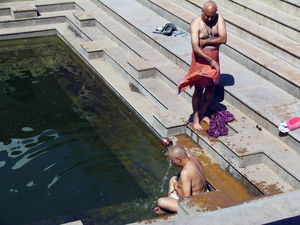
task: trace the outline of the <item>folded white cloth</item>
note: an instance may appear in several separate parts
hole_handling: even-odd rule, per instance
[[[187,33],[182,30],[175,30],[177,31],[173,31],[172,34],[173,36],[178,37],[182,37],[187,35]]]
[[[164,26],[156,26],[156,31],[162,31],[163,27]]]

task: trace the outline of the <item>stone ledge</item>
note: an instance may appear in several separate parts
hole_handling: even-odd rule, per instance
[[[139,59],[132,59],[128,60],[128,71],[138,79],[148,78],[151,77],[155,77],[156,75],[156,68],[150,64],[153,64],[148,60],[141,58],[137,58]]]
[[[193,196],[189,198],[179,199],[178,202],[178,214],[177,212],[178,217],[183,217],[189,215],[197,215],[200,213],[218,210],[224,208],[225,208],[236,205],[236,203],[232,201],[229,197],[219,190],[217,190],[199,195]]]
[[[90,12],[85,12],[85,11],[83,12],[77,12],[73,13],[73,15],[75,18],[75,23],[80,27],[90,27],[95,26],[95,18],[94,13]]]
[[[49,1],[43,1],[45,2],[40,1],[35,3],[35,5],[40,13],[47,12],[59,11],[66,10],[78,10],[79,6],[78,7],[74,0],[60,0],[58,1],[53,0]]]
[[[35,5],[32,3],[21,3],[17,4],[14,4],[11,8],[11,12],[12,16],[14,19],[27,18],[36,18],[38,15],[37,9]]]
[[[62,225],[83,225],[83,224],[81,220],[79,220],[77,221],[72,222],[61,224]]]

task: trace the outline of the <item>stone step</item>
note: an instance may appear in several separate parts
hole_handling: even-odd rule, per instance
[[[166,130],[162,130],[163,135],[171,135],[167,131],[169,127],[177,126],[178,127],[182,126],[184,127],[187,122],[184,116],[187,112],[186,111],[188,104],[184,99],[179,96],[176,96],[174,92],[162,81],[158,78],[153,77],[146,79],[137,79],[127,72],[127,63],[128,57],[126,57],[126,53],[119,47],[110,40],[100,42],[99,41],[83,43],[82,46],[84,53],[93,63],[94,68],[100,71],[100,73],[114,89],[120,92],[123,88],[119,86],[120,79],[111,75],[112,71],[108,72],[99,67],[99,59],[89,56],[96,52],[105,51],[102,56],[118,73],[122,73],[124,78],[131,82],[133,86],[131,86],[133,90],[136,86],[136,92],[142,94],[145,99],[149,99],[157,108],[155,111],[153,107],[145,106],[145,100],[140,102],[139,104],[132,102],[128,102],[132,105],[136,105],[134,110],[147,119],[149,124],[153,125],[153,113],[156,117],[164,126]],[[173,119],[166,125],[159,115]],[[127,101],[132,91],[132,89],[126,96]],[[119,93],[124,96],[126,93]],[[129,91],[129,83],[127,88]],[[152,110],[148,111],[150,107]],[[152,112],[150,114],[146,112]],[[172,133],[173,135],[177,133]]]
[[[228,32],[228,40],[226,45],[221,46],[221,51],[225,54],[244,66],[265,78],[272,83],[296,97],[300,99],[300,90],[299,92],[300,82],[298,74],[300,73],[299,69],[270,54],[259,48]],[[173,3],[174,2],[159,0],[138,0],[144,5],[175,23],[188,30],[192,19],[196,17],[196,14],[192,13]]]
[[[108,61],[105,59],[109,56],[103,56],[103,58],[88,59],[90,64],[98,73],[99,78],[111,88],[120,98],[124,102],[128,105],[135,114],[145,122],[145,124],[153,130],[153,112],[159,111],[159,108],[157,106],[146,99],[145,95],[140,92],[135,86],[130,80],[122,75],[119,69],[115,68],[115,63],[110,60]]]
[[[205,193],[201,195],[193,196],[192,198],[184,199],[179,199],[178,204],[178,210],[177,214],[178,218],[190,215],[197,215],[200,213],[209,212],[224,208],[230,207],[236,205],[236,203],[229,198],[223,192],[219,190],[216,190],[211,192]]]
[[[3,3],[0,9],[0,16],[5,16],[3,15],[9,16],[9,15],[13,16],[14,9],[15,10],[20,9],[25,12],[24,13],[29,11],[29,12],[33,10],[37,13],[33,15],[35,16],[30,16],[22,17],[24,16],[14,17],[14,19],[25,18],[35,17],[40,16],[45,12],[61,11],[66,10],[76,10],[80,11],[84,10],[82,8],[78,6],[74,0],[53,0],[49,1],[43,0],[40,1],[33,1],[27,2],[25,1],[20,4],[20,2],[19,1],[7,3]]]
[[[94,25],[100,30],[117,43],[131,55],[136,57],[134,58],[128,58],[123,62],[127,61],[129,66],[127,71],[135,77],[135,84],[138,88],[142,85],[143,94],[148,96],[149,92],[153,93],[149,96],[154,96],[159,95],[155,99],[158,104],[172,112],[172,114],[178,114],[170,118],[180,118],[179,122],[175,123],[176,119],[170,120],[169,119],[171,115],[165,113],[159,113],[155,115],[155,118],[162,120],[163,124],[168,124],[168,127],[176,127],[175,130],[180,128],[183,131],[180,127],[187,122],[186,115],[190,115],[189,109],[192,107],[186,103],[181,97],[177,98],[175,94],[177,90],[176,82],[179,78],[184,76],[185,72],[179,67],[175,65],[152,47],[142,41],[120,24],[110,18],[108,18],[102,23],[104,14],[99,11],[96,16],[89,13],[90,12],[75,13],[74,16],[79,20],[75,23],[83,26],[82,30],[89,34],[89,37],[93,36],[97,36],[97,30],[93,28],[84,27],[88,25]],[[108,46],[108,44],[94,43],[96,44],[87,43],[88,52],[98,52],[103,48],[100,46]],[[174,90],[169,93],[166,84],[167,84]],[[125,63],[122,64],[123,69],[127,70]],[[113,59],[119,56],[116,55],[112,57]],[[93,29],[88,33],[87,29]],[[175,131],[171,133],[173,134],[177,133]],[[94,23],[90,21],[95,20]],[[160,91],[164,89],[164,92]],[[164,81],[162,84],[161,80]]]
[[[218,12],[223,15],[226,23],[226,27],[227,31],[258,47],[292,65],[299,69],[300,67],[300,56],[299,52],[300,48],[300,44],[299,43],[288,38],[276,32],[271,29],[261,26],[257,23],[236,14],[225,8],[221,6],[218,6]],[[189,0],[189,1],[171,0],[177,3],[177,4],[190,10],[197,15],[200,15],[202,5],[207,1],[203,0]],[[160,0],[154,0],[157,1],[162,1]]]
[[[197,143],[191,140],[192,139],[185,135],[180,135],[175,137],[171,137],[174,144],[178,144],[184,147],[188,151],[199,159],[204,169],[207,181],[213,188],[209,190],[211,191],[216,190],[220,190],[234,202],[239,202],[246,201],[254,197],[264,195],[259,189],[254,190],[253,183],[252,185],[249,181],[246,185],[245,182],[234,177],[229,173],[224,170],[217,162],[216,164],[216,159],[211,156],[207,151],[202,149]],[[214,141],[217,142],[218,140],[216,137]],[[227,164],[227,168],[232,165]]]
[[[242,39],[232,34],[228,33],[228,40],[226,46],[222,46],[221,51],[226,55],[233,59],[250,70],[261,76],[278,87],[290,94],[300,99],[300,79],[298,75],[300,72],[300,70],[278,58],[266,52],[262,49],[257,47]]]
[[[105,82],[108,84],[111,84],[110,88],[114,89],[123,101],[129,103],[129,108],[130,106],[137,115],[138,111],[133,109],[144,109],[143,115],[139,115],[140,117],[150,121],[153,116],[151,112],[161,112],[161,116],[169,116],[169,122],[172,115],[167,114],[166,109],[160,109],[145,98],[145,96],[138,91],[134,86],[130,85],[130,82],[128,78],[124,76],[127,67],[128,71],[128,62],[133,59],[132,65],[135,58],[138,59],[144,56],[140,53],[144,52],[144,49],[139,47],[140,48],[128,47],[131,46],[135,46],[133,43],[129,45],[125,44],[130,41],[129,40],[125,42],[117,41],[119,46],[121,46],[120,50],[116,51],[113,59],[109,57],[110,54],[102,55],[103,58],[96,58],[88,60],[80,53],[82,46],[86,43],[90,43],[100,41],[100,42],[108,37],[99,36],[99,32],[96,28],[103,25],[97,25],[96,21],[94,21],[95,27],[81,27],[77,24],[72,21],[76,21],[76,18],[73,18],[73,15],[68,15],[65,22],[53,25],[50,24],[46,25],[41,25],[22,27],[11,28],[11,30],[5,29],[1,29],[0,39],[7,39],[17,37],[30,37],[34,36],[38,34],[42,36],[53,35],[58,35],[79,57],[83,59],[86,64],[94,67],[93,71]],[[151,35],[141,35],[134,26],[131,26],[132,30],[138,34],[138,36],[145,38],[140,40],[145,40],[152,45],[154,45],[160,50],[165,53],[169,52],[171,60],[178,61],[180,63],[185,61],[181,59],[190,58],[190,48],[185,44],[190,43],[190,40],[186,41],[183,37],[182,39],[172,37],[158,36],[159,41],[155,40],[155,41],[148,39]],[[267,169],[266,170],[271,168],[265,167],[267,164],[257,164],[243,168],[235,168],[234,166],[228,167],[229,163],[225,156],[223,157],[220,148],[218,138],[218,142],[214,139],[207,137],[203,138],[202,135],[197,136],[197,132],[192,132],[191,126],[187,128],[187,129],[191,136],[196,139],[201,137],[204,143],[205,138],[213,143],[215,143],[208,147],[218,149],[218,151],[213,150],[215,155],[219,155],[219,158],[223,158],[223,159],[222,164],[230,174],[235,169],[237,176],[241,176],[242,173],[246,174],[248,178],[255,181],[254,183],[258,185],[259,182],[265,182],[265,180],[262,181],[261,178],[257,178],[257,173],[252,171]],[[224,96],[221,96],[221,99],[214,98],[214,105],[222,104],[226,106],[228,110],[232,112],[236,117],[236,121],[229,124],[231,134],[238,133],[238,135],[251,129],[255,129],[257,123],[248,118],[236,109],[222,98]],[[134,79],[142,82],[146,81],[144,86],[148,85],[147,83],[150,79],[157,79],[158,76],[165,77],[164,80],[169,80],[168,82],[176,84],[176,76],[169,79],[168,77],[163,75],[167,73],[168,67],[160,66],[162,71],[164,68],[164,72],[159,73],[157,68],[156,71],[157,75],[153,77],[146,75],[145,78],[141,71],[138,71],[136,75],[132,75],[132,79]],[[225,79],[222,81],[224,85],[232,85],[232,80],[233,76],[229,76],[230,66],[234,66],[236,64],[232,64],[232,60],[222,54],[222,62],[230,64],[228,66],[224,64],[227,74],[222,74]],[[238,67],[234,73],[234,78],[237,77],[238,79],[237,89],[243,89],[244,82],[248,85],[247,81],[249,81],[243,77],[238,75],[240,71],[247,76],[252,75],[252,73],[244,72],[247,70]],[[165,40],[165,38],[169,38],[167,42],[172,42],[174,48],[177,48],[178,43],[181,51],[177,51],[179,57],[172,57],[175,55],[163,45],[156,44],[162,42],[163,43]],[[80,7],[88,11],[89,6],[86,5],[87,1],[79,0],[75,2]],[[53,12],[45,12],[44,17],[48,15],[54,16]],[[230,96],[225,97],[235,103],[236,100]],[[275,191],[283,191],[283,189],[288,189],[288,185],[279,190],[275,188]],[[268,181],[271,185],[277,182],[275,178],[274,180]],[[267,170],[264,174],[271,175],[273,171],[269,172]],[[171,48],[168,49],[172,49],[172,45],[171,45],[166,42],[165,44]],[[133,67],[139,70],[138,66],[140,62],[136,61],[139,63]],[[265,188],[262,184],[258,189],[263,189]],[[151,52],[147,56],[151,59],[152,53]],[[122,56],[123,56],[129,60],[123,61]],[[242,108],[248,105],[241,104],[245,106],[241,107],[243,111],[248,111]],[[273,144],[274,139],[267,139]],[[108,42],[115,45],[115,48],[120,48],[112,42]],[[127,39],[120,36],[119,37],[120,40]],[[218,89],[218,93],[222,93],[222,89]],[[245,211],[245,207],[242,211],[236,210],[240,213]],[[147,22],[148,18],[146,17],[143,23]],[[84,21],[87,23],[93,23],[93,21]],[[284,183],[279,179],[279,185]],[[165,83],[160,83],[161,86],[164,87]],[[140,17],[140,15],[136,15],[140,19],[145,17]],[[253,98],[251,103],[255,102],[254,96]],[[279,209],[280,208],[277,204],[275,208]],[[117,40],[116,36],[110,36]],[[259,77],[257,83],[261,83]],[[175,107],[170,104],[169,108]],[[100,75],[104,74],[105,79]],[[172,91],[166,94],[171,95]],[[124,6],[128,3],[124,1]],[[153,126],[149,122],[149,127]],[[237,102],[233,105],[239,105]],[[265,132],[264,126],[262,132]],[[134,10],[135,12],[139,12],[138,10]],[[126,23],[125,26],[130,27]],[[181,46],[180,42],[184,42]],[[146,50],[143,54],[147,54]],[[174,71],[176,71],[176,67],[174,67]],[[183,223],[181,219],[179,223]],[[224,95],[229,95],[228,92]],[[275,96],[271,95],[270,99],[271,98]],[[265,207],[262,207],[262,212]],[[258,93],[262,96],[264,94]],[[252,115],[253,119],[256,117]],[[281,204],[286,206],[288,204]],[[95,70],[96,67],[99,71]],[[150,34],[154,28],[152,28]],[[237,95],[239,93],[233,93]],[[273,155],[273,152],[269,153]],[[260,213],[257,210],[256,213]],[[192,220],[188,221],[192,223]],[[264,83],[261,84],[263,87]],[[121,52],[121,56],[118,56],[120,54]],[[190,63],[188,61],[187,65]],[[231,212],[236,212],[232,210]],[[155,19],[155,16],[152,18]],[[176,113],[176,110],[173,111]],[[124,20],[122,23],[124,24]],[[119,28],[115,28],[116,30]],[[141,77],[137,76],[141,75]],[[275,99],[271,99],[273,101]],[[260,138],[260,136],[256,138]],[[206,144],[208,145],[208,141]],[[287,157],[286,155],[283,156]],[[247,180],[246,178],[243,179]],[[256,209],[255,207],[252,208]],[[256,99],[257,102],[257,96]]]
[[[148,9],[137,2],[138,1],[131,0],[124,2],[115,1],[113,2],[107,1],[94,1],[97,6],[98,6],[110,16],[123,25],[142,40],[157,50],[166,57],[172,62],[178,65],[185,71],[189,71],[189,64],[191,60],[191,52],[183,59],[179,57],[180,53],[184,52],[185,48],[180,44],[184,39],[184,42],[191,39],[187,36],[178,38],[172,36],[168,37],[163,35],[154,33],[156,26],[161,26],[169,22],[169,21],[162,17],[157,16],[157,14]],[[133,15],[132,11],[136,9],[137,11]],[[122,10],[122,6],[126,8],[126,10]],[[175,52],[170,51],[171,48]],[[146,18],[142,20],[141,18]]]
[[[35,2],[35,6],[37,7],[38,11],[41,15],[46,12],[60,11],[67,10],[72,10],[83,11],[83,9],[82,8],[78,6],[74,0],[55,0],[47,1],[43,0],[45,1],[39,1]]]
[[[178,224],[199,224],[199,221],[204,224],[211,224],[215,225],[222,224],[230,224],[234,225],[245,224],[249,225],[256,224],[296,224],[298,223],[300,211],[298,205],[298,200],[300,200],[300,190],[296,191],[290,192],[285,193],[252,200],[246,203],[210,212],[203,213],[182,217],[178,220],[177,220],[172,223],[167,222],[169,221],[158,221],[155,225],[172,224],[177,225]]]
[[[122,202],[112,205],[110,205],[99,208],[92,209],[85,211],[53,218],[49,218],[29,224],[36,225],[44,224],[47,225],[53,224],[66,225],[72,225],[95,224],[124,224],[126,220],[128,222],[125,224],[136,224],[139,222],[131,223],[138,217],[142,217],[136,215],[136,208],[140,212],[144,214],[143,217],[149,218],[149,211],[152,211],[149,206],[144,203],[151,200],[147,199],[138,199],[134,201],[130,202]],[[153,219],[147,220],[152,221],[170,220],[174,220],[178,216],[173,214],[164,216],[164,218],[158,217],[153,213]]]
[[[233,188],[226,189],[226,185],[224,188],[224,184],[223,186],[221,185],[222,181],[222,179],[217,179],[217,183],[216,180],[211,182],[215,186],[213,187],[219,188],[223,190],[225,188],[227,192],[229,191],[230,193],[227,193],[229,195],[231,199],[243,199],[235,192],[234,194],[234,190],[236,190],[237,192],[236,187],[229,186]],[[143,81],[148,80],[150,85],[153,85],[153,79],[140,79]],[[97,44],[96,42],[94,43],[98,48],[102,48],[101,47],[98,42]],[[211,172],[207,175],[209,176],[213,176],[213,171],[209,171]],[[167,112],[164,112],[164,115],[167,116],[168,116]],[[178,114],[179,109],[178,111],[178,109],[174,111]],[[107,44],[103,46],[112,46]],[[115,80],[114,78],[110,80],[112,81],[111,82]],[[164,94],[169,94],[164,91]],[[110,79],[108,76],[106,79]],[[214,177],[217,177],[217,175],[214,175]],[[233,182],[233,186],[235,183],[236,182]],[[90,43],[85,43],[88,44],[92,44]],[[101,72],[102,76],[104,75]],[[94,34],[97,32],[93,32]],[[168,119],[170,120],[170,116]],[[87,48],[90,49],[91,51],[91,48]],[[120,90],[120,88],[117,89]],[[174,106],[171,107],[174,108]],[[239,192],[241,192],[240,189]],[[105,74],[104,76],[106,77]],[[88,33],[87,31],[86,33]],[[101,65],[100,67],[102,67]],[[106,70],[105,68],[104,70]],[[111,74],[110,72],[109,74]],[[227,180],[228,182],[228,179]]]
[[[251,166],[248,166],[244,168],[239,168],[239,171],[247,178],[266,195],[271,195],[293,191],[294,189],[290,184],[286,182],[277,174],[271,169],[269,167],[262,163]]]
[[[166,116],[165,111],[164,113],[163,111],[162,116]],[[95,30],[94,33],[96,33]],[[151,118],[151,116],[148,117]],[[149,120],[151,120],[150,118]],[[90,31],[90,33],[91,33],[91,32]],[[234,112],[234,114],[235,114],[235,113]]]
[[[264,129],[260,130],[256,128],[257,124],[234,107],[233,107],[224,101],[221,103],[235,116],[235,120],[227,124],[228,130],[228,136],[224,136],[217,138],[210,137],[203,131],[194,131],[190,125],[188,127],[187,134],[207,152],[211,155],[224,170],[228,171],[250,189],[254,194],[259,195],[259,191],[265,194],[285,192],[291,189],[298,189],[300,183],[298,179],[297,168],[293,164],[288,163],[290,160],[299,159],[299,154],[276,138],[271,135]],[[255,143],[265,143],[266,140],[276,147],[274,150],[268,148],[269,145],[259,145],[258,150],[254,149],[249,155],[243,154],[238,155],[237,151],[248,151],[248,149],[257,147]],[[205,124],[202,124],[205,130],[210,128]],[[279,160],[283,153],[285,160]],[[264,178],[259,174],[263,173],[269,176],[263,176]],[[267,178],[271,180],[261,180]],[[259,169],[253,170],[254,167]],[[274,158],[278,159],[275,162]],[[293,170],[293,173],[288,172]],[[270,179],[274,177],[274,180]]]
[[[8,6],[3,5],[5,6],[1,6],[0,9],[0,21],[12,20],[11,10],[9,6],[7,5]]]
[[[142,79],[132,76],[127,70],[127,61],[139,61],[139,59],[135,59],[129,56],[123,51],[116,44],[109,40],[104,40],[104,37],[102,37],[103,40],[85,43],[82,44],[82,48],[87,58],[92,59],[97,58],[97,56],[103,57],[105,59],[120,72],[126,76],[126,77],[138,90],[142,94],[161,110],[152,111],[159,123],[163,125],[164,129],[161,131],[166,135],[173,135],[178,134],[178,132],[182,133],[187,122],[186,116],[190,107],[190,106],[181,96],[177,96],[173,90],[168,86],[158,77],[154,74],[150,77]],[[86,27],[85,30],[86,34],[90,36],[97,34],[96,28],[92,29],[88,32]],[[140,108],[139,113],[142,114],[149,109],[145,108],[142,111]],[[182,131],[174,131],[178,129]],[[98,33],[101,33],[99,29]],[[176,127],[173,130],[172,127]],[[101,34],[97,36],[101,36]]]
[[[234,164],[238,167],[246,167],[251,166],[255,164],[263,163],[274,171],[285,181],[290,184],[293,188],[298,189],[300,188],[300,182],[299,169],[295,165],[300,159],[300,155],[295,151],[287,146],[280,145],[276,142],[272,136],[266,132],[252,130],[248,132],[242,132],[237,134],[221,137],[219,138],[221,143],[220,147],[220,151]],[[267,145],[264,143],[268,143]]]
[[[266,186],[262,187],[261,186],[261,190],[263,188],[265,188],[265,189],[269,191],[270,190],[272,189],[268,186],[268,188],[266,189]],[[281,180],[280,179],[279,177],[280,182],[276,181],[280,184],[285,183]],[[273,192],[271,193],[277,192],[275,191],[279,192],[278,191],[275,187],[276,190],[274,190],[276,191],[272,190]],[[244,169],[244,171],[248,171],[251,169],[246,170],[248,169]],[[258,180],[257,182],[255,179],[252,181],[256,181],[258,184],[259,182]],[[254,125],[251,126],[253,127],[256,125],[252,126]],[[288,186],[287,183],[286,186]],[[280,191],[282,191],[281,188]],[[281,186],[283,186],[282,184]]]
[[[221,0],[214,1],[219,5],[226,8],[235,13],[244,17],[261,25],[269,28],[297,42],[300,42],[300,19],[296,17],[292,16],[288,13],[285,13],[277,9],[256,1],[238,0],[227,1]]]
[[[136,35],[131,32],[129,32],[127,28],[119,23],[115,20],[110,17],[105,13],[100,11],[96,14],[98,15],[93,15],[88,12],[78,13],[73,14],[78,20],[77,24],[83,24],[80,26],[87,26],[82,23],[94,20],[94,25],[102,32],[112,39],[116,43],[129,53],[130,55],[134,57],[134,60],[129,61],[130,66],[130,70],[137,78],[141,78],[154,75],[160,76],[174,91],[177,91],[177,83],[178,79],[184,76],[187,73],[179,67],[175,65],[162,54],[158,51],[142,40]]]
[[[16,4],[12,5],[11,10],[12,17],[15,19],[26,18],[36,18],[38,15],[37,9],[33,3],[31,2],[23,2]]]
[[[0,29],[18,27],[24,27],[38,25],[50,24],[57,23],[62,23],[66,22],[66,20],[65,16],[56,16],[54,17],[32,18],[28,21],[29,20],[25,19],[12,20],[6,17],[0,17],[1,21],[0,22]]]
[[[145,81],[139,82],[133,75],[131,82],[135,81],[135,85],[133,84],[132,89],[137,86],[139,90],[143,90],[147,97],[154,98],[163,109],[168,109],[163,103],[163,101],[167,101],[174,106],[174,102],[178,105],[178,109],[173,109],[168,112],[159,113],[154,116],[156,122],[164,129],[163,132],[164,136],[173,135],[184,132],[184,127],[187,121],[183,116],[178,114],[178,111],[183,111],[191,107],[184,106],[188,103],[183,100],[181,96],[176,96],[174,91],[173,91],[159,79],[155,80],[160,84],[155,86],[149,82]],[[46,35],[46,33],[51,31],[51,35],[58,34],[65,42],[69,46],[76,52],[76,51],[80,50],[81,46],[79,42],[71,44],[67,37],[75,35],[80,39],[81,37],[81,42],[101,39],[106,38],[102,33],[99,37],[100,30],[94,26],[94,29],[87,27],[80,29],[73,21],[73,16],[68,15],[63,17],[65,22],[68,24],[67,31],[72,33],[64,35],[66,31],[65,28],[59,29],[52,28],[49,26],[32,24],[38,26],[37,31],[42,27],[45,26],[45,31],[40,31],[41,35]],[[134,45],[147,57],[149,57],[153,54],[156,58],[153,62],[155,65],[155,60],[163,67],[156,73],[158,77],[162,77],[164,71],[168,70],[168,72],[177,71],[177,73],[172,73],[177,75],[180,70],[178,66],[174,65],[167,59],[158,52],[149,53],[149,49],[153,51],[155,49],[140,41],[140,42],[149,48],[146,50],[141,49],[140,46]],[[122,56],[126,54],[126,52],[117,52],[112,51],[111,53],[114,54],[114,58],[107,57],[107,59],[123,73],[127,73],[127,69],[128,65],[126,60],[123,60]],[[163,89],[170,89],[170,93],[161,97],[162,101],[155,97],[155,94],[152,95],[150,90],[142,84],[143,82],[155,88],[160,87]],[[28,35],[22,34],[25,38],[31,36],[35,30],[36,29],[29,24],[21,30],[18,26],[22,26],[22,23],[13,26],[16,33],[21,33],[25,30],[30,33]],[[51,12],[46,12],[38,20],[42,20],[49,19],[49,23],[53,22],[55,23],[56,19],[62,17],[59,15],[55,15]],[[147,123],[153,125],[153,114],[145,112],[145,118],[151,114]],[[159,120],[166,120],[169,124],[166,126]],[[167,120],[162,118],[167,117],[174,118],[178,118],[180,119]],[[5,32],[3,32],[3,38],[9,38]],[[168,133],[168,129],[172,129],[172,133]],[[191,112],[185,112],[185,115],[189,115]],[[132,34],[128,30],[126,34]],[[134,61],[131,56],[128,60],[130,62],[130,58]],[[127,40],[132,40],[130,36]],[[66,26],[61,23],[63,28]],[[167,80],[170,78],[161,78]],[[175,102],[172,96],[172,94],[175,98]],[[27,21],[23,20],[24,24]],[[182,71],[183,75],[186,72]],[[73,48],[77,45],[76,49]],[[49,14],[51,18],[48,18]],[[7,32],[11,33],[11,30]],[[175,84],[173,84],[175,90]],[[180,99],[176,101],[176,98]],[[114,44],[113,42],[109,44]],[[171,97],[169,100],[168,97]],[[182,77],[181,73],[180,77]]]
[[[115,42],[120,42],[119,45],[123,47],[127,52],[134,51],[129,54],[142,56],[145,54],[150,54],[150,51],[157,51],[152,48],[150,50],[148,46],[143,46],[138,41],[137,37],[134,38],[135,42],[127,42],[126,39],[131,35],[119,26],[119,28],[115,21],[111,21],[105,25],[106,29],[113,28],[119,33],[115,33],[112,30],[109,34],[110,38],[114,37],[117,41]],[[113,46],[113,43],[109,44],[109,43],[102,44],[98,42],[90,42],[84,44],[90,53],[94,51],[100,51],[100,49],[105,49],[106,46]],[[81,28],[89,37],[96,36],[91,39],[96,40],[102,40],[100,29],[98,31],[93,27],[83,27]],[[83,13],[76,13],[75,17],[80,21],[79,24],[84,23],[88,21],[91,22],[95,16],[92,16],[88,11]],[[143,79],[139,78],[139,82],[140,82],[149,90],[153,90],[153,81],[156,81],[156,78],[147,79]],[[162,111],[157,114],[161,115],[161,118],[167,118],[160,120],[165,124],[169,124],[171,116],[167,111]],[[176,101],[172,101],[176,103],[175,106],[171,104],[168,108],[174,110],[174,114],[180,114],[180,107],[184,105],[184,103],[180,103],[178,108]],[[174,93],[168,93],[164,91],[163,96],[157,97],[157,99],[164,99],[168,95],[172,96]],[[120,55],[124,56],[124,54],[113,53],[115,54],[108,54],[115,60]],[[120,59],[118,65],[123,65],[124,68],[127,61],[131,59],[127,58],[122,64]],[[162,87],[158,86],[158,90],[161,89],[165,89],[164,83]],[[186,111],[183,111],[182,116],[183,114],[183,120],[186,116]],[[90,24],[98,24],[98,18],[97,21]],[[138,43],[139,48],[132,43]],[[123,37],[121,44],[120,38],[116,37]],[[138,60],[138,58],[135,58],[131,60]],[[103,18],[104,15],[99,14]],[[158,93],[156,90],[154,93]],[[171,121],[173,124],[173,119]],[[187,121],[182,121],[185,123]],[[114,65],[113,63],[110,64]]]
[[[246,69],[223,54],[220,54],[221,64],[221,85],[224,86],[224,93],[220,93],[230,103],[255,121],[262,127],[270,132],[277,138],[283,141],[293,148],[299,151],[299,146],[300,134],[298,130],[291,132],[286,137],[279,137],[277,125],[289,119],[294,115],[300,114],[298,104],[295,98],[265,80],[254,73]],[[183,62],[190,61],[190,55],[191,49],[189,36],[181,38],[169,37],[153,34],[152,32],[155,25],[160,24],[164,19],[160,17],[134,1],[130,1],[122,2],[122,7],[120,7],[120,2],[116,1],[112,2],[103,0],[100,6],[110,13],[126,26],[135,32],[141,32],[140,36],[151,38],[152,36],[152,41],[147,42],[151,44],[153,42],[160,45],[162,49],[167,49],[169,55],[172,54]],[[138,14],[143,14],[144,18],[151,18],[151,20],[146,24],[138,18],[142,16]],[[133,16],[131,12],[134,9],[136,12]],[[176,45],[176,49],[172,48],[173,45]],[[283,108],[285,110],[278,110]]]
[[[283,0],[285,1],[279,0],[271,0],[273,1],[267,0],[255,0],[257,1],[265,4],[278,9],[284,12],[289,14],[290,15],[300,18],[300,5],[298,0]]]
[[[244,67],[238,65],[234,65],[231,59],[224,55],[221,55],[221,69],[223,76],[221,74],[221,84],[224,88],[224,98],[231,104],[248,116],[263,128],[267,130],[277,138],[287,144],[292,148],[299,152],[299,144],[300,136],[299,129],[291,132],[285,135],[281,135],[277,127],[280,123],[284,122],[293,117],[299,115],[300,109],[298,99],[291,95],[252,72],[246,71]]]
[[[204,151],[195,143],[191,142],[189,138],[184,135],[179,135],[181,136],[172,137],[174,144],[178,144],[182,146],[186,149],[193,154],[198,157],[201,162],[206,175],[207,180],[216,190],[211,191],[207,193],[189,198],[190,199],[179,200],[179,209],[176,217],[182,217],[188,215],[193,215],[213,211],[222,208],[224,208],[239,204],[241,204],[246,201],[257,198],[251,193],[238,181],[232,177],[227,173],[223,171],[211,156]],[[138,222],[141,224],[147,224],[162,221],[167,221],[171,223],[174,218],[161,217],[160,219],[154,219]],[[265,188],[269,190],[273,188],[266,183]],[[273,191],[276,193],[280,193],[283,191],[278,189]]]
[[[38,25],[37,27],[31,26],[10,28],[6,29],[5,28],[1,30],[0,36],[0,40],[6,40],[18,38],[24,38],[37,37],[46,36],[57,35],[56,25],[58,27],[64,24],[59,24],[51,25],[47,24],[49,25]]]
[[[140,221],[132,223],[127,224],[129,225],[142,225],[155,224],[161,222],[165,222],[170,224],[175,223],[178,219],[178,218],[177,214],[168,214],[170,215],[162,216],[155,218],[147,220]]]

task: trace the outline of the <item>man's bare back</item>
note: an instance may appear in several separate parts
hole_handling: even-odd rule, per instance
[[[177,185],[177,188],[181,190],[182,192],[182,186],[183,180],[187,181],[187,179],[190,180],[191,184],[191,195],[196,195],[204,193],[207,189],[205,173],[204,172],[200,162],[198,158],[187,152],[187,154],[190,159],[186,163],[182,171],[181,170],[179,181],[173,185]],[[177,193],[175,190],[171,193]],[[184,179],[183,179],[186,175],[188,177]]]
[[[187,154],[190,159],[186,164],[181,173],[184,172],[185,172],[192,176],[192,195],[195,195],[203,193],[207,191],[206,177],[204,171],[200,162],[198,158],[192,155],[191,153],[187,152]]]

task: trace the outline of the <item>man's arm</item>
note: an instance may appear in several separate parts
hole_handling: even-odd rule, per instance
[[[211,59],[210,57],[206,55],[200,46],[200,40],[199,42],[200,32],[200,23],[198,18],[196,18],[192,21],[191,26],[191,42],[193,50],[196,54],[204,58],[208,61]]]
[[[209,63],[210,61],[210,65],[212,68],[216,68],[217,64],[211,57],[205,54],[205,53],[200,46],[200,24],[199,17],[198,17],[194,19],[191,24],[191,42],[193,50],[195,53],[196,54],[207,60]]]
[[[225,44],[227,41],[227,35],[225,23],[224,19],[222,15],[218,14],[218,23],[217,21],[218,29],[218,36],[213,38],[214,39],[201,39],[200,42],[200,47],[204,47],[208,45],[211,45],[216,46],[221,44]]]
[[[177,186],[179,186],[178,183],[175,183],[174,188],[177,194],[180,198],[190,197],[192,194],[191,189],[192,191],[192,183],[190,178],[186,172],[187,171],[183,171],[181,172],[180,181],[180,187]]]

